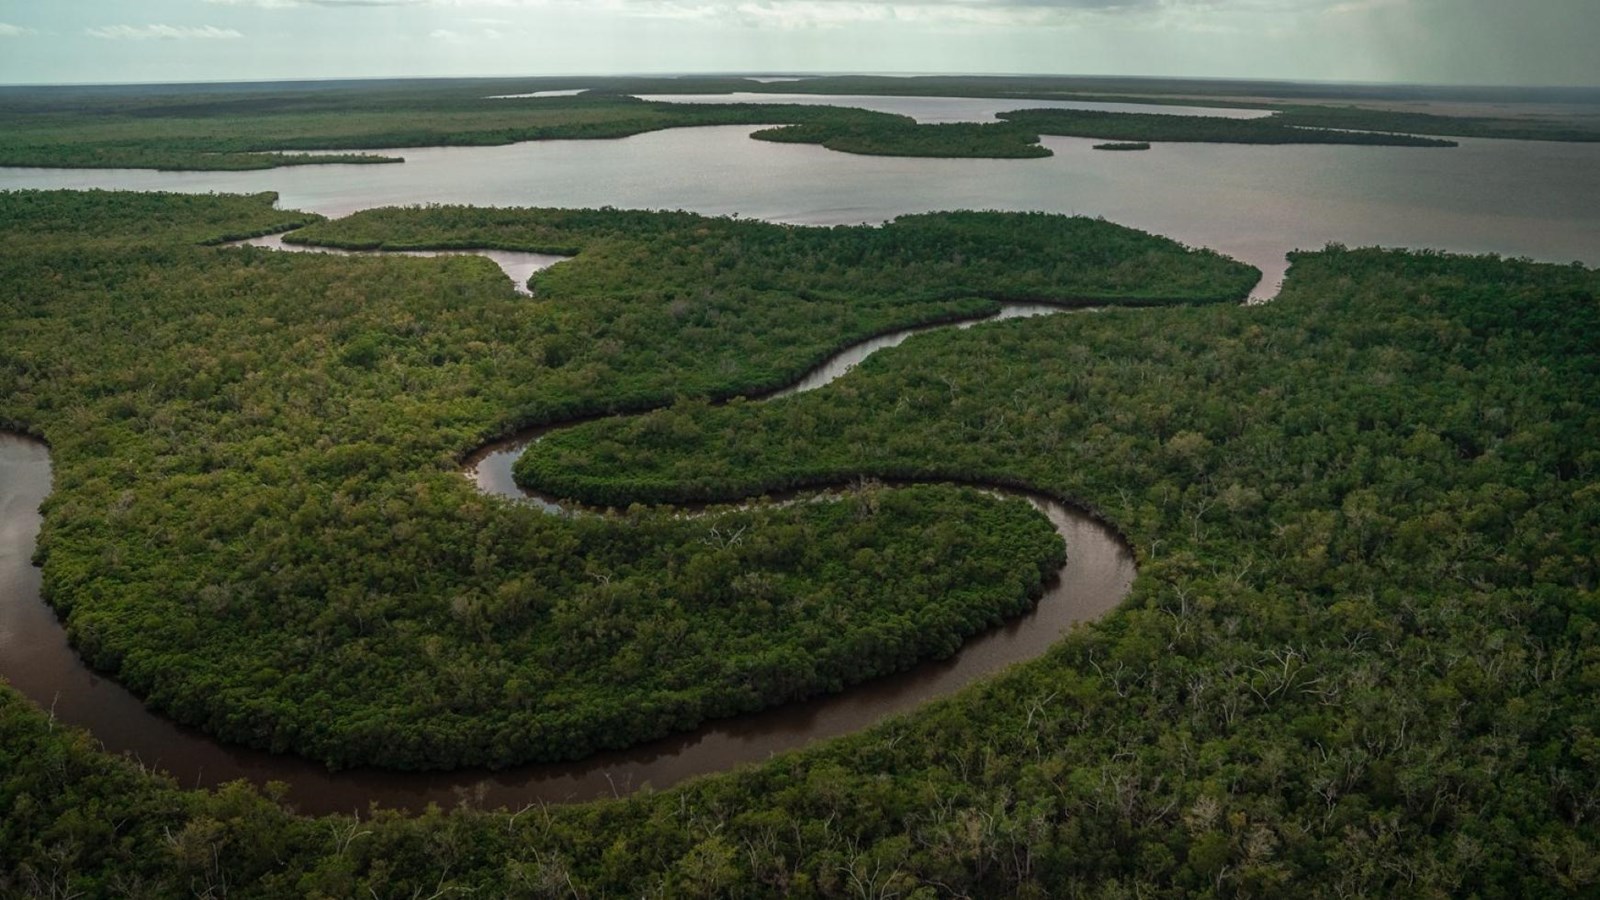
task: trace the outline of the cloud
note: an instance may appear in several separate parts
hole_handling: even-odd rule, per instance
[[[1264,16],[1295,16],[1325,12],[1342,13],[1409,4],[1417,0],[203,0],[214,5],[276,9],[306,8],[345,9],[411,7],[458,10],[469,17],[472,10],[572,10],[621,18],[692,21],[785,29],[848,27],[863,24],[1028,27],[1120,22],[1143,27],[1176,27],[1188,31],[1230,30],[1234,21],[1253,22]],[[468,35],[454,32],[450,38],[434,33],[436,39],[461,39]]]
[[[881,20],[902,17],[915,10],[946,10],[955,15],[981,18],[999,13],[1029,10],[1045,12],[1135,13],[1161,11],[1220,14],[1235,13],[1282,13],[1333,8],[1354,8],[1408,4],[1415,0],[887,0],[683,0],[202,0],[211,5],[276,9],[313,7],[340,8],[423,6],[442,8],[542,8],[577,7],[614,13],[685,18],[754,11],[814,10],[825,17]]]
[[[114,40],[195,40],[239,39],[243,37],[242,33],[232,28],[221,28],[214,26],[177,26],[153,24],[139,26],[117,25],[88,28],[84,32],[92,37]]]
[[[203,0],[208,4],[224,6],[245,7],[252,7],[268,9],[280,9],[312,6],[330,8],[386,7],[429,5],[433,0]]]
[[[1402,8],[1406,6],[1405,0],[1342,0],[1342,2],[1336,2],[1328,6],[1324,11],[1330,15],[1362,15],[1376,11],[1394,8]]]
[[[1073,22],[1086,17],[1158,10],[1174,3],[1187,4],[1197,0],[894,0],[885,3],[872,0],[423,0],[431,5],[443,7],[479,6],[569,8],[633,18],[687,20],[786,29],[809,28],[832,28],[878,23],[906,25],[937,24],[984,26],[1035,26]],[[1248,2],[1280,2],[1284,0],[1244,0]]]
[[[435,29],[429,33],[428,38],[451,43],[463,43],[478,38],[493,40],[498,40],[507,36],[506,32],[494,27],[485,27],[469,32],[443,28]]]
[[[944,9],[963,17],[982,18],[1005,10],[1068,10],[1109,11],[1153,8],[1170,3],[1194,3],[1198,0],[900,0],[896,2],[860,2],[853,0],[669,0],[203,0],[213,5],[275,9],[314,7],[335,8],[422,6],[449,8],[575,7],[656,18],[709,18],[717,15],[738,14],[783,16],[809,12],[817,17],[875,21],[903,18],[917,10]],[[1243,0],[1243,2],[1283,2],[1279,0]]]
[[[20,37],[36,33],[32,29],[0,22],[0,38],[11,37]]]

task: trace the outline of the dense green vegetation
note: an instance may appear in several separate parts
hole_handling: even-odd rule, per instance
[[[31,257],[42,255],[28,252],[31,244],[69,253],[107,248],[131,251],[151,243],[217,244],[301,228],[324,220],[321,215],[275,209],[277,194],[237,195],[208,195],[126,192],[74,192],[0,191],[0,233],[9,238],[8,255]],[[20,281],[7,283],[6,321],[11,322],[17,311],[15,300],[35,286]]]
[[[1159,141],[1262,144],[1341,144],[1425,147],[1450,147],[1456,144],[1446,140],[1380,132],[1344,131],[1295,125],[1279,116],[1254,119],[1233,119],[1217,117],[1105,112],[1058,109],[1026,109],[1000,113],[1001,119],[1040,134],[1109,139],[1134,142]]]
[[[968,123],[906,124],[899,127],[888,127],[875,123],[837,125],[820,123],[759,130],[751,134],[753,138],[775,142],[816,143],[832,150],[869,155],[951,157],[1030,158],[1051,156],[1052,152],[1038,144],[1038,135],[1009,125]]]
[[[196,244],[310,221],[261,197],[29,192],[0,194],[0,235],[12,249],[0,262],[0,419],[50,440],[57,478],[39,545],[46,591],[82,655],[168,714],[230,740],[344,764],[435,767],[573,757],[860,680],[950,650],[982,625],[1022,609],[1061,550],[1046,521],[1025,505],[944,487],[694,520],[630,507],[623,521],[558,519],[477,495],[455,467],[481,441],[521,425],[671,404],[685,415],[707,400],[760,392],[792,381],[835,348],[884,331],[994,309],[980,294],[1183,301],[1238,299],[1257,276],[1248,266],[1107,223],[1047,215],[962,213],[911,217],[882,228],[805,229],[663,212],[435,209],[378,210],[300,232],[315,240],[481,243],[578,254],[536,278],[537,298],[518,296],[490,262],[477,258],[342,258]]]
[[[1095,219],[1048,214],[961,211],[902,216],[882,226],[803,227],[676,213],[612,210],[511,210],[448,206],[373,209],[296,231],[287,240],[350,249],[454,249],[480,247],[582,255],[577,265],[564,263],[537,275],[531,283],[541,296],[582,295],[586,306],[611,302],[604,319],[622,314],[629,303],[702,326],[717,324],[716,341],[727,341],[754,297],[784,303],[788,317],[835,309],[859,318],[857,332],[870,326],[859,317],[888,306],[937,301],[951,304],[923,314],[933,319],[995,308],[974,298],[1086,305],[1109,301],[1133,304],[1231,302],[1246,296],[1259,272],[1207,250],[1187,249],[1169,240]],[[769,367],[755,384],[773,388],[799,376],[798,369]],[[783,347],[804,340],[802,331],[779,335]],[[698,387],[681,392],[728,396],[727,386],[710,390]],[[720,349],[708,339],[696,352]],[[667,327],[672,318],[640,327]]]
[[[1149,142],[1112,142],[1093,145],[1093,149],[1097,150],[1116,151],[1138,151],[1151,149]]]
[[[1283,108],[1274,118],[1283,124],[1304,127],[1400,132],[1425,135],[1576,142],[1600,142],[1600,129],[1580,123],[1522,117],[1505,119],[1480,116],[1446,115],[1360,108],[1355,106],[1297,105]]]
[[[1067,637],[1050,656],[874,730],[660,794],[580,807],[354,819],[296,819],[250,791],[182,792],[102,755],[12,695],[0,695],[0,855],[5,889],[166,895],[226,886],[236,896],[381,896],[473,891],[487,895],[888,896],[1584,896],[1600,885],[1598,713],[1592,701],[1600,665],[1600,457],[1591,436],[1600,431],[1600,274],[1499,259],[1336,249],[1297,256],[1280,299],[1265,307],[1215,306],[1023,320],[921,336],[874,358],[827,391],[759,405],[699,407],[583,426],[555,438],[536,455],[566,454],[670,425],[679,432],[653,469],[599,452],[573,462],[593,486],[643,482],[655,472],[708,477],[730,493],[837,468],[926,471],[1024,482],[1093,504],[1129,533],[1141,555],[1141,574],[1124,609]]]

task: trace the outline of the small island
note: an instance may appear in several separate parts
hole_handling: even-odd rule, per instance
[[[1093,149],[1097,150],[1112,151],[1141,151],[1150,149],[1150,144],[1147,142],[1111,142],[1093,145]]]

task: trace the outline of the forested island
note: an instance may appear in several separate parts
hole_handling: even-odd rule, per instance
[[[1336,130],[1295,124],[1279,116],[1254,119],[1232,119],[1216,117],[1046,109],[1031,109],[999,113],[1001,119],[1026,130],[1040,134],[1095,138],[1106,138],[1129,142],[1159,141],[1258,144],[1336,144],[1426,147],[1456,147],[1453,141],[1377,131]]]
[[[752,133],[751,138],[780,143],[814,143],[836,151],[868,155],[945,157],[1034,158],[1052,156],[1052,151],[1038,144],[1039,135],[1024,128],[1002,124],[958,123],[917,124],[908,120],[898,125],[878,122],[856,124],[823,122],[763,129]]]
[[[257,788],[186,791],[0,688],[0,891],[23,894],[443,895],[1283,895],[1582,895],[1600,885],[1595,706],[1600,460],[1600,274],[1580,266],[1337,247],[1298,255],[1275,303],[1237,307],[1255,273],[1226,259],[1096,220],[965,212],[906,217],[885,228],[806,229],[664,212],[435,209],[378,210],[329,223],[249,197],[65,193],[0,193],[0,422],[49,440],[56,474],[39,548],[48,593],[82,653],[165,711],[226,738],[331,760],[442,766],[530,751],[497,726],[540,699],[618,704],[653,653],[882,634],[849,624],[957,584],[948,614],[986,620],[1019,604],[1061,547],[1027,508],[949,487],[727,515],[759,540],[718,548],[707,523],[633,505],[620,518],[559,519],[480,497],[454,467],[486,438],[535,422],[666,407],[574,426],[533,446],[523,476],[592,502],[734,497],[837,477],[906,475],[1021,485],[1095,508],[1129,537],[1141,564],[1133,595],[1117,613],[1072,633],[1046,657],[866,732],[668,791],[579,806],[304,818]],[[765,404],[711,402],[781,385],[837,346],[886,329],[975,313],[1012,297],[1167,306],[1008,322],[918,336],[824,390]],[[333,258],[201,245],[294,227],[301,241],[364,247],[503,247],[577,255],[535,277],[530,300],[483,259]],[[593,656],[541,677],[536,622]],[[704,687],[738,654],[702,654],[680,677]],[[889,640],[855,659],[894,661]]]

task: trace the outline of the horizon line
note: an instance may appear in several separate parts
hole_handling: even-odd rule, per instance
[[[204,79],[192,80],[45,82],[0,82],[0,89],[21,88],[166,87],[378,82],[395,81],[430,82],[465,81],[520,81],[635,78],[646,79],[790,77],[800,79],[855,77],[899,78],[972,78],[991,79],[1024,78],[1076,80],[1119,80],[1223,83],[1416,88],[1456,90],[1600,92],[1600,84],[1515,84],[1499,83],[1391,81],[1207,75],[1155,75],[1019,72],[957,72],[833,70],[792,71],[738,70],[728,71],[614,72],[609,73],[493,75],[372,75]]]

